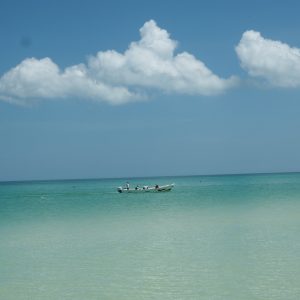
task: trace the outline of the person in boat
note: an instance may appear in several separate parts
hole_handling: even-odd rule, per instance
[[[135,188],[135,190],[138,190],[139,189],[139,185],[138,184]]]
[[[155,187],[155,189],[158,189],[159,187],[160,186],[156,184]]]
[[[125,188],[128,190],[129,190],[129,182],[126,182]]]

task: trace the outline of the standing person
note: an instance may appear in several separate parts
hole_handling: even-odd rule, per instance
[[[126,189],[129,190],[129,182],[126,182]]]

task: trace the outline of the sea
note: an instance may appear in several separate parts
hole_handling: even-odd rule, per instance
[[[167,177],[48,181],[0,182],[0,299],[7,300],[107,300],[141,300],[146,299],[177,300],[194,299],[225,300],[300,300],[300,173],[278,174]],[[122,194],[117,192],[117,187],[125,184],[128,179],[132,186],[175,183],[175,188],[171,192]]]

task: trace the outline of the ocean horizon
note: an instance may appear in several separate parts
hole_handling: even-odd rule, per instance
[[[0,182],[0,299],[12,300],[65,299],[201,299],[225,300],[280,299],[296,300],[300,298],[300,235],[300,173],[260,173],[256,174],[234,174],[91,179],[76,179]],[[171,192],[128,194],[118,194],[117,187],[122,185],[129,179],[132,186],[176,183]]]
[[[20,183],[35,182],[68,181],[77,181],[100,180],[120,180],[127,181],[133,179],[133,180],[138,179],[166,178],[192,177],[199,177],[232,176],[239,176],[260,175],[295,174],[300,173],[300,171],[275,171],[273,172],[250,172],[234,173],[236,172],[230,173],[223,173],[201,174],[187,174],[165,175],[157,175],[129,176],[95,177],[85,177],[81,178],[77,177],[71,178],[72,177],[66,178],[44,178],[40,179],[36,178],[28,179],[18,179],[0,180],[0,184],[3,183]]]

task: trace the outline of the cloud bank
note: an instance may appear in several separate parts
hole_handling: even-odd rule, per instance
[[[150,90],[156,90],[168,93],[194,95],[213,95],[221,93],[237,84],[237,78],[233,77],[226,79],[221,78],[213,73],[203,62],[186,52],[175,54],[177,42],[171,39],[167,31],[158,27],[154,20],[150,20],[144,24],[140,31],[141,39],[136,42],[132,42],[123,54],[113,50],[99,52],[94,56],[90,56],[86,63],[71,66],[63,70],[48,57],[43,59],[27,58],[3,75],[0,79],[0,99],[15,103],[25,104],[35,100],[50,99],[75,98],[89,99],[97,101],[104,101],[114,104],[119,104],[144,99]]]
[[[0,79],[0,99],[8,102],[20,104],[27,104],[37,100],[50,99],[76,98],[107,102],[111,104],[120,104],[132,101],[142,101],[153,91],[172,94],[195,95],[209,96],[221,93],[237,85],[238,80],[235,76],[225,79],[216,75],[201,61],[191,54],[186,52],[176,54],[177,42],[171,39],[167,31],[158,27],[154,20],[150,20],[144,24],[140,30],[140,40],[129,44],[128,48],[123,54],[114,50],[102,51],[93,56],[89,57],[85,63],[75,65],[62,69],[48,57],[40,59],[34,58],[27,58],[3,75]],[[266,39],[257,31],[250,30],[245,32],[235,49],[242,68],[246,70],[250,76],[263,79],[273,86],[284,87],[300,87],[300,49],[291,47],[287,44],[277,41]]]
[[[272,85],[280,87],[300,87],[300,49],[291,47],[287,44],[281,42],[263,38],[259,32],[250,30],[245,32],[236,48],[236,52],[240,60],[242,67],[248,72],[250,76],[263,78]]]

